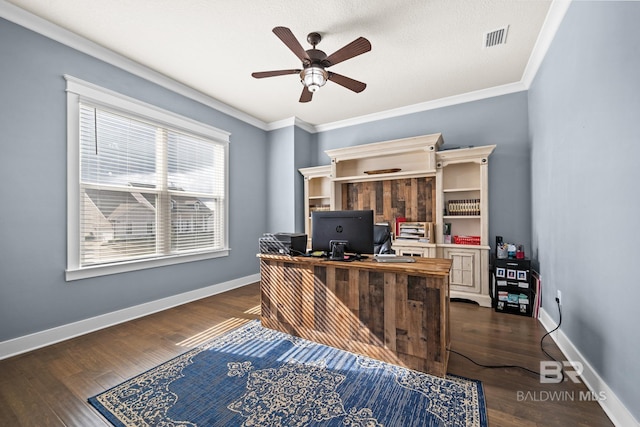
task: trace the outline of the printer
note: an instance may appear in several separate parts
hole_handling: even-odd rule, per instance
[[[305,255],[307,247],[307,235],[303,233],[264,233],[262,237],[259,240],[259,253],[281,254],[295,256]]]

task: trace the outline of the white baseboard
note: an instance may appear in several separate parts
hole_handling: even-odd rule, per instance
[[[151,314],[177,306],[260,281],[260,274],[255,274],[191,291],[157,300],[68,324],[20,337],[0,342],[0,360],[40,348],[111,326]]]
[[[591,392],[598,396],[605,396],[606,399],[597,400],[614,425],[622,427],[635,426],[640,426],[640,424],[600,376],[597,372],[582,355],[560,328],[550,335],[564,355],[567,361],[573,361],[580,362],[584,368],[580,378]],[[540,322],[548,332],[557,327],[557,324],[545,310],[541,307],[539,318]]]

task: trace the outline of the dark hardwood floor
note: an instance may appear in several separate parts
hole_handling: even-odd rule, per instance
[[[0,426],[110,426],[87,402],[87,398],[180,354],[202,342],[259,316],[259,284],[255,284],[237,289],[1,361],[0,366]],[[541,384],[537,376],[519,369],[490,369],[479,367],[462,357],[451,353],[448,373],[481,380],[484,386],[490,426],[608,426],[612,424],[596,401],[580,400],[580,391],[586,391],[586,386],[569,381],[559,384]],[[472,304],[453,302],[451,306],[452,349],[464,354],[482,364],[519,364],[539,372],[539,361],[548,359],[540,349],[539,343],[546,330],[534,319],[496,312]],[[563,357],[551,339],[547,337],[544,348],[557,358]]]

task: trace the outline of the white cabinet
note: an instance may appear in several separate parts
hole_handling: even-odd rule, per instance
[[[311,212],[321,210],[329,210],[333,209],[331,193],[331,165],[319,166],[299,169],[299,172],[303,175],[304,179],[305,221],[305,233],[308,237],[308,247],[311,247],[311,235],[312,230],[311,217]]]
[[[451,296],[455,298],[463,298],[472,300],[485,307],[491,307],[491,300],[489,294],[489,270],[488,193],[488,159],[496,145],[468,148],[436,152],[437,165],[436,188],[438,195],[436,199],[436,209],[437,217],[435,234],[440,256],[452,259],[451,286]],[[450,232],[450,242],[445,240],[445,223]]]
[[[443,142],[441,133],[422,136],[367,144],[324,151],[331,158],[333,179],[335,182],[348,181],[379,180],[383,179],[422,176],[435,173],[436,167],[436,152]]]

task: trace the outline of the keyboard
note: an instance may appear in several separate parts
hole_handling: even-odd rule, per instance
[[[407,256],[377,256],[372,259],[376,262],[385,263],[411,263],[415,262],[415,259],[411,257]]]

